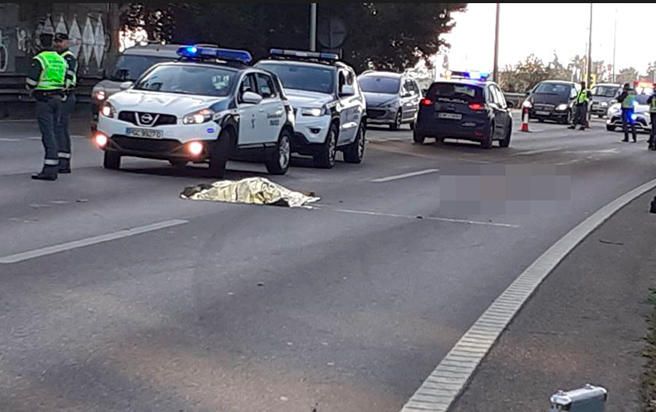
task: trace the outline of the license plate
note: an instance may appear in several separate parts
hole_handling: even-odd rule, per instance
[[[462,114],[450,113],[445,113],[441,112],[439,113],[438,114],[438,118],[443,119],[461,120],[462,118]]]
[[[161,130],[152,129],[134,128],[126,128],[126,134],[127,136],[143,138],[162,138],[163,134]]]
[[[536,115],[550,115],[550,112],[546,111],[536,111]]]

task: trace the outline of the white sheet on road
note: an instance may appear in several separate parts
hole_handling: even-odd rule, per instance
[[[217,201],[221,202],[282,206],[291,207],[304,207],[321,199],[310,193],[307,194],[290,190],[265,178],[260,177],[244,178],[238,181],[225,180],[215,182],[211,184],[204,184],[185,188],[181,195],[183,199]]]

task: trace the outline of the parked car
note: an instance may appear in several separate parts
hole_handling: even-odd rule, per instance
[[[162,62],[174,61],[179,58],[177,51],[182,45],[173,45],[151,44],[149,45],[137,46],[126,49],[119,56],[114,66],[109,72],[107,78],[99,82],[92,88],[91,97],[91,110],[92,114],[91,129],[93,133],[96,129],[98,118],[98,111],[104,101],[114,94],[120,91],[120,83],[128,81],[134,82],[148,69],[155,64]]]
[[[648,93],[643,91],[641,93],[636,95],[636,102],[634,106],[633,119],[637,131],[650,131],[652,127],[647,99],[651,96],[651,92]],[[606,123],[606,129],[609,131],[613,131],[617,128],[622,129],[622,122],[621,103],[615,102],[608,108],[607,115],[608,119]]]
[[[608,109],[612,104],[616,103],[616,99],[621,90],[621,86],[619,84],[605,83],[601,83],[595,85],[591,90],[592,99],[590,109],[590,114],[595,115],[601,118],[605,117],[608,111]]]
[[[490,148],[496,140],[502,148],[510,145],[512,129],[512,119],[510,109],[505,100],[503,93],[496,83],[487,81],[465,80],[445,80],[432,83],[425,97],[421,100],[420,107],[413,135],[414,142],[421,144],[428,136],[440,141],[446,138],[455,138],[479,142],[483,148]]]
[[[315,167],[332,168],[335,164],[337,151],[341,149],[345,161],[351,163],[361,163],[365,150],[365,135],[367,118],[365,100],[353,69],[339,59],[337,54],[329,53],[291,50],[271,49],[269,58],[258,62],[255,67],[274,73],[279,77],[296,115],[295,132],[292,141],[292,151],[304,155],[312,155]]]
[[[527,93],[527,97],[523,103],[523,107],[528,108],[529,119],[536,119],[541,122],[547,120],[551,120],[566,124],[572,123],[574,112],[573,106],[581,85],[573,82],[550,80],[545,80],[537,84],[531,91]]]
[[[413,130],[422,94],[419,86],[415,80],[402,74],[378,71],[369,71],[358,76],[358,81],[365,97],[367,108],[367,124],[382,124],[389,125],[390,129],[397,130],[404,124],[409,124]]]
[[[281,83],[274,74],[249,66],[251,55],[247,51],[190,46],[178,49],[181,61],[155,64],[133,84],[129,82],[121,84],[122,91],[109,97],[101,107],[97,133],[95,137],[96,144],[104,151],[104,168],[119,169],[123,156],[168,160],[173,166],[185,166],[188,162],[209,163],[210,174],[214,177],[223,177],[227,159],[262,161],[271,174],[283,174],[287,171],[291,155],[291,140],[294,130],[294,117],[292,109],[283,92]]]

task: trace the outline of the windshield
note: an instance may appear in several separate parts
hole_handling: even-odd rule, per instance
[[[604,97],[608,97],[610,98],[615,97],[616,93],[619,89],[619,87],[611,86],[597,86],[592,88],[591,93],[594,96]]]
[[[374,93],[389,94],[398,94],[400,87],[400,79],[391,77],[364,76],[359,79],[359,83],[361,88],[364,92]]]
[[[165,65],[157,67],[142,79],[135,85],[134,89],[163,92],[195,95],[216,96],[222,97],[227,96],[236,77],[236,72],[232,70],[219,67],[203,67],[181,64],[174,64],[172,65]]]
[[[534,92],[536,94],[548,94],[565,96],[569,96],[572,86],[568,84],[558,83],[540,83],[537,87]]]
[[[127,55],[123,55],[118,58],[114,69],[110,77],[110,80],[117,81],[134,81],[140,77],[145,71],[153,65],[159,63],[173,61],[176,59],[169,58],[150,56]]]
[[[471,102],[483,102],[483,95],[482,88],[474,85],[451,83],[434,83],[430,88],[426,96],[437,101],[441,98],[455,99],[462,100],[468,103]]]
[[[282,83],[284,88],[331,94],[335,91],[335,70],[331,67],[318,67],[303,65],[268,63],[259,63],[257,67],[270,71],[276,74]]]

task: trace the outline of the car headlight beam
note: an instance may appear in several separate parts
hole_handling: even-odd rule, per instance
[[[318,117],[324,114],[324,110],[321,108],[302,108],[301,111],[301,115],[303,116]]]
[[[215,113],[212,109],[203,109],[196,112],[190,113],[183,117],[183,124],[201,124],[210,121],[213,117]]]

